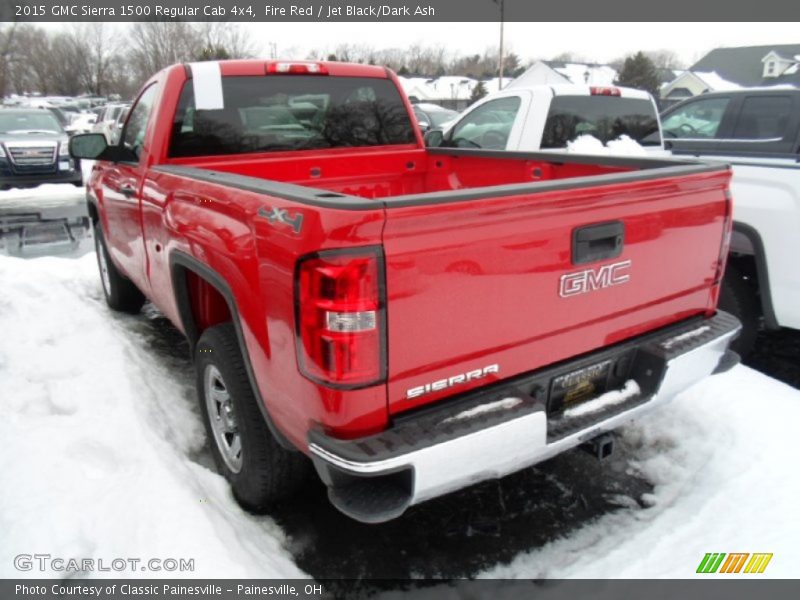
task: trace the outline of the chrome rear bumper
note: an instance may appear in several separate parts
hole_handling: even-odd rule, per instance
[[[722,311],[709,319],[695,319],[603,350],[580,359],[535,372],[470,393],[440,407],[397,420],[390,430],[368,438],[344,441],[331,438],[318,431],[311,431],[308,447],[318,472],[329,489],[329,497],[335,506],[350,517],[363,522],[380,522],[399,517],[408,507],[484,480],[500,477],[535,464],[614,429],[659,406],[693,384],[714,373],[731,368],[738,360],[727,348],[741,328],[738,320]],[[639,388],[639,392],[611,403],[603,402],[603,396],[585,403],[589,410],[580,416],[548,415],[547,398],[552,378],[587,365],[630,356],[630,389]],[[590,409],[594,401],[597,411]]]

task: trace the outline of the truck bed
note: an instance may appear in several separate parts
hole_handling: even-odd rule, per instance
[[[387,206],[426,202],[473,198],[578,187],[590,184],[611,184],[718,170],[723,166],[686,160],[545,153],[532,153],[439,149],[370,152],[363,149],[356,150],[325,151],[324,157],[318,152],[273,153],[267,157],[209,159],[188,161],[177,159],[159,170],[269,193],[291,194],[291,199],[332,207],[353,208],[367,205],[356,199],[387,200]],[[276,181],[293,187],[275,186]],[[466,195],[467,190],[477,192]]]

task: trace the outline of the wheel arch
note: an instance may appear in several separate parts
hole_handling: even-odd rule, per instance
[[[289,450],[298,451],[276,426],[268,410],[257,384],[242,330],[241,319],[235,298],[229,286],[222,276],[208,266],[189,255],[179,251],[172,251],[169,259],[171,280],[178,313],[184,332],[188,340],[192,354],[203,331],[208,327],[230,320],[233,324],[249,381],[262,415],[270,431],[281,446]],[[190,291],[191,277],[199,278],[210,294],[207,299],[212,317],[208,319],[196,314]],[[227,313],[220,311],[219,302],[223,302]],[[230,319],[218,320],[225,315]]]
[[[778,329],[779,325],[775,314],[771,296],[770,280],[764,244],[760,234],[753,226],[734,220],[732,243],[729,260],[735,260],[735,255],[744,256],[752,256],[754,261],[761,307],[766,327],[770,329]]]

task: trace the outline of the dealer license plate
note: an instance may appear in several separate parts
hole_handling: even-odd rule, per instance
[[[605,361],[564,374],[553,379],[551,385],[549,405],[550,412],[559,412],[567,408],[596,397],[606,391],[607,383],[610,370],[612,364],[612,360]]]

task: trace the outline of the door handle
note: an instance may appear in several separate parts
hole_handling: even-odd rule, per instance
[[[578,227],[573,230],[572,257],[572,264],[583,264],[616,257],[621,254],[624,246],[624,224],[621,220]]]
[[[124,185],[120,187],[119,192],[125,196],[129,198],[135,195],[136,191],[134,187],[129,185]]]

